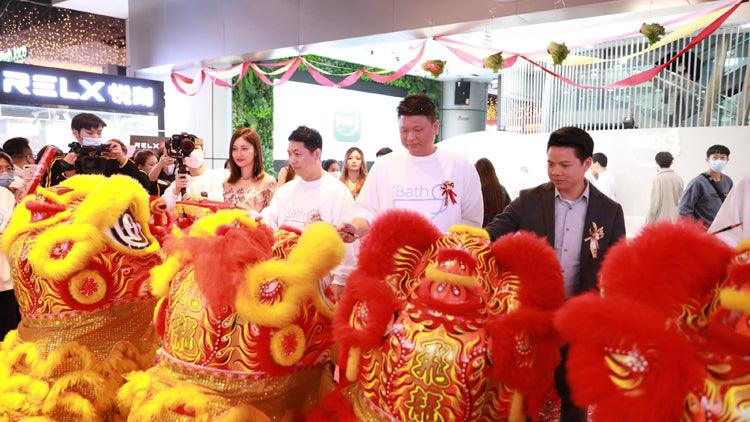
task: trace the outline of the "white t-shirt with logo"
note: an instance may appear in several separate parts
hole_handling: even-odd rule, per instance
[[[351,193],[345,185],[325,171],[320,179],[308,182],[298,177],[278,188],[269,205],[261,211],[262,218],[272,229],[277,230],[284,225],[293,227],[302,230],[311,223],[318,221],[324,221],[336,226],[352,220],[354,205]],[[341,265],[332,271],[334,284],[345,285],[344,281],[356,263],[356,251],[358,242],[351,244],[346,244],[346,255]]]
[[[389,209],[402,208],[416,211],[428,218],[444,233],[453,225],[462,224],[481,228],[483,219],[483,202],[479,178],[475,167],[461,154],[439,148],[432,154],[424,157],[413,156],[406,150],[395,152],[379,158],[371,169],[355,204],[355,217],[363,218],[371,223],[377,215]]]

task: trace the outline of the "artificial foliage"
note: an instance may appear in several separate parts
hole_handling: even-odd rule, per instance
[[[273,86],[267,85],[252,71],[248,71],[244,76],[232,89],[232,131],[242,127],[250,127],[257,131],[261,140],[265,171],[277,178],[277,173],[274,169],[273,146],[273,116],[274,112],[273,99]],[[442,82],[408,75],[396,80],[383,84],[403,88],[410,94],[423,93],[429,96],[437,106],[439,115],[442,92]],[[335,75],[345,75],[360,69],[362,65],[320,56],[306,55],[305,58]],[[360,83],[377,83],[364,74],[360,79]],[[300,64],[299,70],[305,70],[304,64]],[[369,69],[373,71],[379,71],[382,69]]]
[[[649,45],[652,45],[660,41],[661,37],[665,35],[665,28],[661,25],[657,23],[647,24],[643,23],[640,29],[640,33],[647,37],[649,41]]]
[[[274,162],[273,155],[273,115],[274,111],[273,102],[273,87],[266,84],[250,70],[232,89],[232,127],[233,131],[245,126],[256,130],[260,137],[265,171],[275,177],[278,176],[273,166]]]
[[[422,63],[422,69],[428,72],[435,78],[437,78],[444,72],[446,61],[440,60],[429,60]]]
[[[503,67],[504,59],[501,52],[499,52],[492,55],[486,57],[483,62],[484,67],[493,71],[493,73],[497,73]]]
[[[565,59],[566,59],[570,52],[565,43],[550,42],[547,48],[548,53],[552,56],[554,66],[555,65],[561,65]]]

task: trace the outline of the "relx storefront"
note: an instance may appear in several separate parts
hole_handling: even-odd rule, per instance
[[[128,144],[131,135],[156,136],[164,133],[164,89],[163,82],[112,75],[83,72],[4,62],[0,62],[0,143],[12,137],[24,137],[30,140],[32,149],[36,152],[44,145],[51,144],[67,152],[69,143],[73,141],[71,133],[71,118],[80,112],[95,113],[107,123],[102,134],[104,141],[115,138]]]

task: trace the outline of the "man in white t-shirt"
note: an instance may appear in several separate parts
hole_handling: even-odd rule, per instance
[[[317,221],[324,221],[336,226],[352,219],[354,204],[351,193],[345,185],[321,168],[322,138],[318,131],[301,125],[290,134],[288,148],[289,164],[299,177],[292,180],[279,187],[268,206],[261,211],[262,218],[274,231],[283,226],[289,226],[302,230],[308,225]],[[343,293],[345,280],[355,263],[355,245],[347,244],[344,261],[332,271],[331,290],[337,298]]]
[[[746,174],[741,181],[733,186],[720,208],[708,230],[709,233],[714,233],[732,247],[736,247],[740,243],[750,239],[750,174]]]
[[[611,173],[607,170],[608,160],[607,156],[604,154],[599,152],[592,155],[591,173],[588,178],[590,182],[592,182],[594,186],[611,199],[616,201],[615,184],[614,178]]]
[[[474,166],[466,157],[454,152],[438,148],[433,142],[440,126],[436,116],[436,107],[432,100],[424,94],[408,95],[398,106],[398,114],[401,143],[407,149],[383,156],[375,162],[356,201],[354,221],[343,225],[340,233],[343,240],[349,242],[366,234],[372,220],[387,209],[402,208],[417,211],[429,219],[442,231],[447,231],[452,225],[463,224],[480,228],[483,220],[483,202],[479,178]]]
[[[199,197],[206,197],[211,200],[218,201],[223,201],[223,182],[228,177],[227,173],[223,171],[207,170],[204,165],[205,153],[203,149],[203,140],[192,135],[185,134],[184,136],[193,140],[195,147],[188,157],[182,158],[189,174],[177,174],[174,181],[170,185],[164,192],[162,196],[167,202],[169,209],[172,209],[177,201],[181,199],[181,192],[184,187],[186,191],[183,199],[187,199]]]

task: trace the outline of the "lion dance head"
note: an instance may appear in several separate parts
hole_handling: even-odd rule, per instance
[[[367,420],[378,421],[457,421],[522,420],[535,413],[552,383],[554,366],[559,362],[558,341],[552,326],[552,313],[564,301],[564,289],[560,266],[553,250],[545,241],[529,233],[508,235],[490,244],[484,230],[455,225],[446,235],[422,216],[411,211],[391,210],[375,220],[361,245],[358,266],[347,280],[347,286],[334,318],[334,334],[341,347],[340,363],[351,385],[333,392],[317,416],[339,421]]]
[[[9,258],[16,297],[23,318],[17,329],[8,334],[0,349],[0,415],[11,420],[39,417],[44,420],[73,421],[110,420],[118,414],[115,397],[117,389],[124,383],[123,373],[150,367],[157,348],[152,316],[156,303],[147,283],[150,268],[162,263],[162,251],[148,229],[150,214],[147,194],[136,181],[124,176],[91,176],[75,176],[56,187],[37,190],[36,194],[27,196],[16,208],[2,238],[2,248]]]
[[[324,366],[331,358],[332,341],[330,323],[334,311],[319,283],[344,257],[344,245],[331,225],[321,222],[308,226],[303,233],[281,230],[274,233],[269,227],[239,211],[219,211],[194,222],[186,236],[169,241],[166,246],[168,256],[163,265],[154,269],[152,280],[155,294],[161,297],[155,316],[155,324],[163,344],[159,363],[148,371],[132,374],[118,396],[131,420],[166,421],[185,420],[278,421],[317,405],[322,380],[328,372]]]
[[[617,422],[641,420],[668,421],[747,421],[750,414],[750,324],[750,242],[745,242],[735,251],[700,226],[689,221],[658,222],[645,227],[638,236],[618,244],[609,251],[599,273],[601,294],[585,294],[568,301],[556,316],[555,324],[569,343],[568,377],[572,391],[572,397],[580,406],[591,405],[594,420]]]

